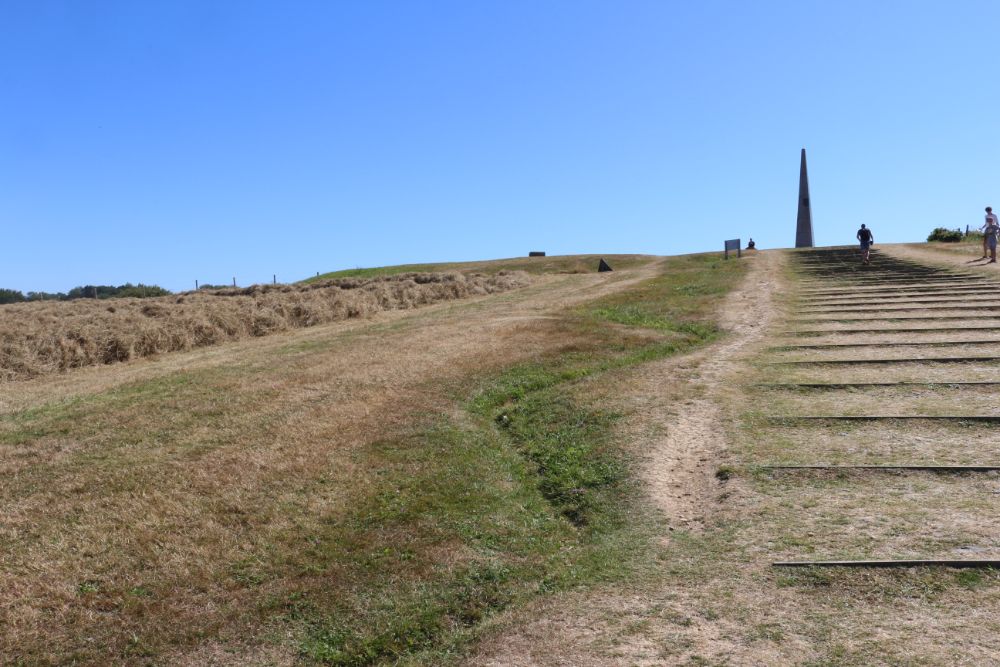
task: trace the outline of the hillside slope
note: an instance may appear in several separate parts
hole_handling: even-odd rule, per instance
[[[194,349],[294,329],[370,315],[387,310],[404,310],[440,302],[516,289],[531,282],[525,273],[500,271],[488,276],[474,273],[403,273],[365,278],[343,278],[314,282],[307,285],[257,285],[245,288],[203,290],[162,297],[104,300],[82,299],[70,301],[36,302],[2,306],[0,325],[0,381],[22,379],[94,365],[118,363],[161,354]]]
[[[1000,564],[1000,524],[996,515],[1000,406],[1000,301],[994,267],[977,266],[951,248],[915,246],[879,248],[869,266],[861,266],[856,248],[822,248],[764,254],[780,267],[762,281],[757,263],[739,300],[728,305],[734,335],[681,359],[665,359],[637,368],[625,378],[620,403],[637,406],[639,419],[618,433],[621,440],[641,443],[649,461],[643,469],[648,506],[659,508],[665,522],[655,572],[639,581],[550,596],[499,619],[467,665],[979,665],[998,663],[1000,622],[995,613],[1000,593]]]
[[[326,324],[189,352],[0,385],[1,502],[0,655],[17,664],[287,664],[300,661],[336,664],[453,662],[500,612],[520,608],[537,597],[647,573],[656,529],[636,506],[635,454],[610,436],[626,415],[605,408],[602,396],[628,369],[700,347],[719,336],[718,306],[749,265],[705,255],[646,260],[611,274],[541,274],[526,288],[376,315],[372,319]]]

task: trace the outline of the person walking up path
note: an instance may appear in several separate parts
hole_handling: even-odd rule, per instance
[[[996,263],[996,254],[998,235],[1000,232],[1000,223],[998,223],[996,216],[987,217],[987,223],[983,226],[984,242],[984,252],[987,247],[990,253],[990,261],[987,263]]]
[[[995,225],[1000,225],[1000,222],[997,217],[992,211],[992,207],[988,206],[985,209],[986,214],[985,218],[985,222],[983,226],[981,226],[980,230],[983,234],[983,254],[981,259],[985,259],[987,256],[988,246],[987,241],[986,228],[992,223]]]
[[[870,264],[870,248],[874,241],[873,235],[870,229],[867,229],[865,224],[862,224],[855,237],[859,240],[863,259],[863,264]]]

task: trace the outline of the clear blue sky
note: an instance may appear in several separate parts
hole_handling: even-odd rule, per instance
[[[672,254],[720,248],[724,238],[753,236],[762,248],[793,245],[799,150],[808,150],[817,245],[851,242],[860,222],[873,227],[877,241],[921,241],[932,227],[980,224],[984,205],[1000,206],[1000,2],[781,2],[528,0],[241,2],[0,0],[0,222],[4,244],[0,287],[55,291],[87,283],[153,282],[177,290],[202,282],[297,280],[321,271],[358,266],[518,256],[539,248],[553,254],[630,252]]]

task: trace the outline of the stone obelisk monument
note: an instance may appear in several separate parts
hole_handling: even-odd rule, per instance
[[[795,248],[813,247],[813,234],[806,159],[806,152],[804,147],[801,152],[801,157],[799,191],[796,239]]]

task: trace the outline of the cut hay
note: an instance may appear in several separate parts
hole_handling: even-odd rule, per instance
[[[338,279],[303,285],[257,285],[250,287],[191,292],[168,297],[13,304],[0,307],[0,381],[16,380],[88,366],[115,363],[168,352],[181,351],[353,318],[365,317],[384,311],[409,309],[429,304],[504,291],[524,286],[530,281],[524,272],[503,272],[493,275],[451,273],[411,273],[367,279]]]

